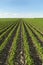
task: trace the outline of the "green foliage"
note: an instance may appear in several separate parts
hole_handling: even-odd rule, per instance
[[[11,37],[13,33],[13,32],[15,29],[17,25],[16,25],[9,34],[8,36],[5,40],[0,47],[0,54],[4,48],[7,44]]]
[[[6,35],[7,32],[10,30],[11,30],[5,40],[3,41],[3,43],[1,44],[1,46],[0,46],[0,54],[8,43],[12,36],[12,35],[14,33],[14,30],[16,29],[16,26],[17,26],[17,22],[19,22],[20,23],[21,21],[24,22],[24,25],[23,25],[23,23],[22,24],[21,26],[22,27],[22,34],[23,34],[23,44],[24,45],[23,48],[24,48],[24,52],[25,52],[25,61],[27,63],[27,65],[34,65],[34,59],[31,57],[31,55],[30,55],[30,48],[29,48],[29,43],[27,39],[27,36],[25,31],[24,26],[25,25],[26,28],[29,35],[29,34],[32,40],[33,44],[35,48],[39,57],[42,60],[43,63],[43,47],[41,46],[41,43],[38,40],[33,33],[32,31],[34,31],[34,33],[38,36],[39,39],[42,41],[43,41],[43,36],[38,32],[34,28],[29,25],[30,24],[33,26],[39,31],[42,33],[43,32],[43,19],[41,18],[39,19],[38,18],[32,18],[32,19],[31,18],[29,19],[27,18],[27,19],[16,19],[16,18],[14,19],[14,18],[11,18],[11,19],[10,18],[6,18],[6,19],[0,19],[0,33],[3,31],[4,31],[2,34],[0,34],[0,40],[2,40],[4,35]],[[14,65],[15,62],[15,54],[16,54],[17,44],[18,42],[17,42],[18,41],[18,37],[19,37],[20,25],[19,25],[15,36],[12,43],[12,45],[10,49],[8,57],[7,57],[7,63],[8,63],[8,65]],[[16,22],[16,24],[12,30],[11,29]],[[7,29],[6,31],[3,30]],[[8,30],[7,27],[9,27]],[[28,26],[30,26],[30,28]],[[31,31],[31,29],[33,30]],[[26,25],[26,24],[28,24]],[[30,28],[32,28],[30,29]],[[13,25],[12,25],[13,24]],[[11,26],[10,25],[11,25]],[[28,25],[28,26],[27,26]],[[10,27],[9,26],[10,26]]]
[[[43,62],[43,46],[42,48],[39,41],[38,43],[38,41],[32,32],[27,26],[26,24],[26,27],[30,36],[31,36],[33,42],[35,47],[36,47],[37,52],[39,55],[39,56],[42,60]]]
[[[8,65],[14,65],[15,61],[14,63],[15,54],[17,46],[17,41],[19,32],[20,26],[19,26],[15,37],[14,38],[11,49],[9,54],[8,61]]]
[[[35,25],[35,28],[42,32],[43,32],[43,18],[29,18],[31,19],[27,18],[28,19],[24,18],[26,19],[22,19],[29,24],[29,23],[33,25],[34,27]]]
[[[23,32],[23,37],[24,49],[26,62],[28,65],[33,65],[34,64],[33,60],[30,55],[30,52],[28,43],[25,31],[23,25],[22,27],[23,31],[22,34]]]

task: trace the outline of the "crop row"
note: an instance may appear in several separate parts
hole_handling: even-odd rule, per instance
[[[16,31],[18,27],[18,25],[17,23],[15,27],[14,25],[14,27],[9,34],[2,44],[1,43],[0,50],[0,56],[1,60],[0,58],[0,63],[4,65],[4,63],[6,59],[10,48],[12,44],[13,38],[15,35]]]
[[[42,65],[43,61],[43,37],[42,33],[33,26],[32,25],[28,23],[28,24],[24,21],[20,19],[21,20],[17,20],[19,21],[13,24],[12,23],[10,27],[10,24],[8,27],[10,28],[6,28],[6,30],[4,29],[2,29],[3,33],[0,35],[0,65]],[[4,30],[5,31],[3,31],[3,30]]]

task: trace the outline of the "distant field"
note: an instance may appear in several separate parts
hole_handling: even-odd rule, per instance
[[[27,19],[29,18],[25,19],[15,19],[17,18],[13,19],[15,18],[10,19],[9,17],[9,19],[7,18],[5,19],[0,19],[0,65],[42,65],[43,63],[43,19],[36,19],[38,18],[34,19]]]

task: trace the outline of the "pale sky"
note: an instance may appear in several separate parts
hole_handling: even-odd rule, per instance
[[[15,17],[19,18],[17,17],[22,18],[20,17],[24,18],[22,17],[26,18],[29,17],[29,18],[33,17],[31,18],[37,17],[35,18],[39,17],[43,17],[43,0],[0,0],[0,18],[3,18],[1,17],[6,18],[15,18]]]

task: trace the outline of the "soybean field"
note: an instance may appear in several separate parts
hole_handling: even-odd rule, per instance
[[[25,19],[27,18],[18,19],[20,18],[15,19],[17,18],[13,19],[15,18],[1,18],[0,21],[0,65],[43,65],[43,18],[38,18],[40,19],[36,18],[31,18],[29,19],[30,18]]]

